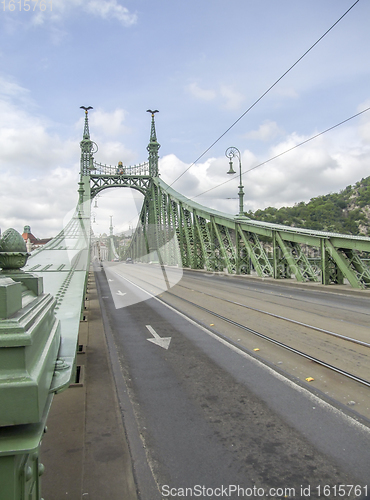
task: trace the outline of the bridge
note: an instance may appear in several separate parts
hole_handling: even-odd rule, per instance
[[[153,113],[149,146],[149,162],[132,167],[108,166],[93,161],[93,147],[86,117],[81,164],[81,185],[88,200],[93,198],[104,189],[115,187],[129,187],[139,191],[145,196],[138,224],[127,257],[147,263],[155,250],[160,263],[168,265],[180,265],[184,268],[202,269],[238,274],[249,274],[254,270],[260,278],[287,279],[295,278],[299,282],[311,281],[325,284],[343,284],[345,279],[355,288],[366,288],[370,286],[370,271],[367,262],[370,252],[370,238],[302,229],[252,220],[244,216],[227,214],[203,206],[183,196],[167,185],[159,176],[158,159],[159,144],[157,140]],[[176,252],[176,242],[168,246],[175,236],[180,254]]]
[[[111,165],[96,162],[94,157],[98,147],[90,138],[88,113],[86,109],[81,151],[81,157],[77,207],[71,219],[57,236],[43,247],[28,255],[14,230],[5,231],[0,241],[0,264],[2,268],[0,279],[0,402],[0,478],[8,499],[28,498],[39,499],[41,494],[39,477],[42,471],[38,456],[42,436],[54,395],[68,387],[75,374],[79,324],[83,316],[92,241],[90,224],[92,200],[105,189],[124,187],[137,190],[145,196],[138,224],[125,257],[143,264],[157,262],[165,277],[166,287],[170,288],[169,269],[200,270],[239,276],[249,275],[283,281],[308,282],[335,287],[347,282],[354,289],[364,290],[370,288],[370,270],[368,265],[370,250],[370,238],[303,229],[256,221],[242,215],[230,215],[201,205],[176,192],[159,177],[159,144],[157,140],[154,111],[151,115],[150,141],[147,148],[149,161],[135,166]],[[111,223],[109,243],[109,260],[117,259]]]

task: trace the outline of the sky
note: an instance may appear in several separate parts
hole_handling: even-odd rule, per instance
[[[147,161],[151,118],[146,109],[159,109],[155,116],[160,158],[160,177],[175,190],[203,205],[232,214],[238,213],[238,176],[227,176],[229,165],[224,151],[231,146],[240,150],[245,194],[244,209],[253,211],[270,206],[290,206],[330,192],[337,192],[370,175],[370,111],[272,160],[268,161],[325,130],[370,107],[370,29],[370,1],[360,0],[320,42],[263,97],[264,93],[354,4],[354,0],[158,0],[5,0],[0,3],[0,227],[2,231],[12,226],[22,233],[24,225],[30,225],[32,233],[40,239],[55,236],[67,221],[78,200],[80,144],[83,132],[84,112],[79,106],[92,106],[89,117],[91,139],[100,147],[94,158],[100,163],[134,165]],[[134,228],[142,202],[142,195],[128,188],[104,190],[93,205],[94,234],[109,233],[110,215],[116,234]]]

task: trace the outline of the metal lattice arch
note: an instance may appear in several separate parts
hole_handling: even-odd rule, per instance
[[[246,217],[235,216],[205,207],[185,197],[170,187],[158,175],[158,151],[160,147],[157,141],[153,113],[152,117],[150,141],[148,146],[149,162],[133,167],[109,166],[94,162],[92,154],[94,146],[89,136],[86,112],[84,139],[81,143],[81,186],[85,186],[79,193],[86,198],[86,185],[89,185],[91,199],[104,189],[114,187],[129,187],[140,191],[145,196],[137,227],[125,257],[129,257],[136,261],[149,262],[155,260],[162,265],[180,265],[185,268],[240,274],[257,274],[260,278],[287,279],[294,278],[300,282],[310,281],[325,284],[343,284],[346,280],[355,288],[370,288],[370,270],[367,263],[370,256],[370,238],[303,229],[252,220]],[[175,240],[177,245],[169,245]]]

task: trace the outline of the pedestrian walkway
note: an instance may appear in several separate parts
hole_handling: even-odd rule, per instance
[[[125,433],[116,397],[116,393],[111,370],[94,277],[92,271],[89,275],[89,280],[84,322],[81,320],[79,338],[79,353],[77,357],[80,379],[67,390],[55,396],[47,423],[47,430],[41,446],[41,462],[45,467],[45,472],[42,478],[42,495],[45,500],[60,500],[64,499],[75,500],[137,500],[137,496],[128,446],[125,437]]]

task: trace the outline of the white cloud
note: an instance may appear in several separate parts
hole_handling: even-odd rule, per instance
[[[120,22],[125,26],[131,26],[137,22],[137,14],[131,14],[127,8],[117,3],[117,0],[89,0],[85,5],[86,10],[96,16],[105,19],[116,19]]]
[[[360,117],[359,134],[360,137],[363,141],[368,143],[370,148],[370,121],[367,115],[369,113],[365,113]],[[370,107],[370,100],[368,100],[361,104],[358,108],[358,112],[360,112]]]
[[[275,139],[283,134],[284,130],[277,125],[275,121],[267,120],[256,130],[248,132],[245,136],[248,139],[263,141],[266,142]]]
[[[22,175],[26,178],[30,177],[31,169],[38,171],[48,171],[51,165],[64,164],[70,162],[78,150],[78,144],[68,140],[64,140],[48,131],[48,122],[28,112],[20,106],[17,106],[7,99],[0,98],[0,163],[2,171],[9,170]]]
[[[363,115],[356,125],[340,128],[292,150],[257,168],[253,168],[261,163],[290,149],[308,139],[310,137],[293,133],[270,149],[265,158],[258,158],[249,150],[242,150],[242,179],[244,187],[244,209],[253,211],[270,206],[291,206],[300,201],[308,201],[313,197],[339,191],[369,175],[370,155],[370,115]],[[208,159],[191,167],[173,186],[174,189],[197,202],[209,207],[235,214],[238,209],[238,188],[239,182],[237,165],[234,162],[234,169],[237,174],[228,180],[226,173],[228,167],[227,160],[224,156]],[[184,172],[189,166],[178,160],[173,154],[165,158],[165,169],[160,169],[163,179],[167,182],[167,175],[171,182]],[[281,130],[276,123],[270,130]]]
[[[346,186],[354,183],[368,175],[368,165],[370,161],[369,143],[362,143],[361,147],[343,146],[339,152],[332,137],[328,136],[323,136],[293,150],[271,162],[246,174],[245,178],[253,188],[248,192],[249,206],[252,210],[269,206],[288,206],[300,201],[308,201],[314,197],[332,192],[338,192]],[[307,137],[292,134],[288,139],[271,149],[270,153],[272,157],[304,141]]]
[[[96,17],[107,20],[111,19],[116,20],[126,27],[136,24],[137,20],[137,14],[131,12],[125,7],[117,2],[117,0],[64,0],[51,3],[44,1],[45,11],[38,8],[32,14],[31,23],[35,26],[39,26],[52,23],[60,23],[66,18],[77,14],[81,10]]]
[[[89,114],[89,125],[90,131],[93,131],[92,140],[98,144],[99,150],[95,155],[96,161],[117,166],[118,161],[122,161],[125,165],[129,165],[134,159],[135,153],[124,145],[123,141],[125,136],[130,132],[130,128],[124,124],[126,115],[125,109],[117,108],[110,113],[98,108]],[[81,117],[76,125],[76,131],[81,132],[84,126],[84,117]]]
[[[297,99],[299,96],[298,92],[293,88],[282,85],[282,86],[275,87],[274,90],[275,94],[284,98],[293,99]]]
[[[114,137],[121,136],[128,133],[129,129],[124,123],[126,117],[126,113],[123,109],[119,108],[116,109],[112,112],[106,112],[98,108],[89,116],[89,122],[94,130],[94,134],[98,133],[106,136],[107,137]],[[83,120],[80,120],[81,125]]]
[[[101,141],[97,140],[99,147],[99,151],[94,156],[97,162],[112,165],[118,165],[119,160],[125,165],[130,165],[133,161],[134,156],[135,158],[135,153],[127,148],[122,142],[116,141]]]
[[[194,82],[187,86],[187,91],[195,98],[199,100],[206,101],[213,101],[217,99],[221,106],[227,109],[236,110],[234,109],[239,109],[241,104],[244,100],[244,96],[240,93],[235,90],[232,86],[220,85],[219,89],[207,89],[200,87],[198,83]]]
[[[211,89],[204,89],[200,87],[197,83],[194,82],[187,86],[187,90],[189,91],[191,95],[197,99],[206,101],[210,101],[215,99],[217,95],[216,91],[215,91]]]
[[[225,99],[224,107],[227,109],[236,110],[234,109],[239,109],[241,105],[244,100],[245,99],[243,95],[232,88],[233,87],[222,85],[220,89],[220,96],[224,99]]]
[[[33,232],[37,237],[53,236],[61,230],[64,217],[67,212],[75,207],[78,198],[79,162],[80,155],[79,142],[82,137],[83,119],[75,125],[72,137],[62,137],[51,130],[55,126],[42,116],[36,116],[21,102],[28,103],[28,90],[22,87],[12,80],[1,77],[0,82],[0,166],[2,185],[0,192],[0,226],[2,230],[12,227],[22,232],[24,224],[30,224]],[[96,135],[100,151],[95,155],[98,162],[100,153],[106,163],[116,164],[119,160],[128,165],[134,154],[121,142],[106,138],[127,133],[127,129],[124,124],[125,112],[121,108],[107,113],[101,108],[89,117],[94,127],[94,139]]]
[[[1,98],[11,98],[16,97],[19,99],[29,95],[29,91],[21,86],[10,78],[6,78],[0,75],[0,94]]]

